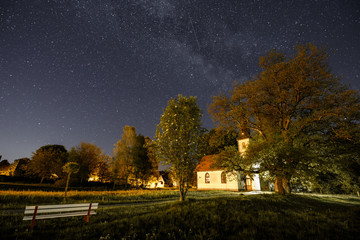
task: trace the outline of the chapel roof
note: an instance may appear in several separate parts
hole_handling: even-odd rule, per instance
[[[197,166],[195,170],[196,172],[205,171],[210,171],[223,170],[215,165],[216,161],[215,160],[215,155],[208,155],[203,157]]]

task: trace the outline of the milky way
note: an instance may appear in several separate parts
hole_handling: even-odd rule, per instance
[[[212,123],[206,109],[213,95],[230,90],[234,81],[246,81],[259,72],[258,58],[274,48],[292,55],[294,45],[311,42],[319,46],[326,45],[330,55],[330,65],[334,73],[343,76],[343,82],[359,90],[360,60],[360,4],[356,1],[276,1],[206,0],[201,1],[177,0],[65,1],[5,0],[0,3],[0,155],[10,161],[23,157],[31,157],[31,153],[44,144],[64,144],[68,150],[82,141],[94,143],[111,155],[113,144],[121,137],[123,125],[134,125],[138,133],[153,137],[161,115],[169,99],[179,94],[198,97],[198,102],[204,114],[203,123],[205,128],[212,129]]]

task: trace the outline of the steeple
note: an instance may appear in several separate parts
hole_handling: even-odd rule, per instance
[[[245,139],[250,137],[250,129],[246,127],[242,127],[239,132],[239,139]]]
[[[250,133],[250,129],[248,128],[241,128],[239,134],[239,139],[237,140],[238,144],[238,149],[241,154],[243,154],[246,150],[247,146],[249,143]]]

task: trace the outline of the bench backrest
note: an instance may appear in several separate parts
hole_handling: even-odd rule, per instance
[[[82,204],[70,204],[50,205],[28,206],[26,206],[24,214],[25,214],[23,220],[33,220],[34,212],[36,209],[36,219],[45,219],[56,218],[76,216],[84,216],[96,214],[96,211],[98,207],[98,203],[93,203],[92,202],[90,211],[89,212],[90,204],[91,203],[86,203]]]

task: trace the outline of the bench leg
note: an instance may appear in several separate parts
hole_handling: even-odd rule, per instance
[[[31,225],[31,229],[32,231],[35,223],[35,221],[38,208],[38,206],[35,206],[35,207],[32,220]]]
[[[92,203],[89,204],[88,214],[86,215],[84,220],[85,220],[88,224],[90,215],[92,204]]]

